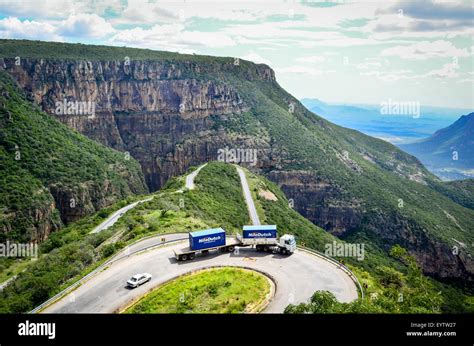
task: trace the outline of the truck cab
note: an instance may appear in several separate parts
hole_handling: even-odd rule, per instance
[[[259,251],[278,253],[285,255],[291,255],[296,249],[296,243],[294,235],[285,234],[279,238],[277,236],[277,225],[249,225],[243,227],[243,236],[237,235],[237,239],[245,246],[251,245],[255,246],[256,250]]]
[[[280,247],[285,249],[287,253],[291,254],[292,252],[293,254],[296,249],[296,241],[294,236],[293,235],[285,234],[279,238],[279,245]]]

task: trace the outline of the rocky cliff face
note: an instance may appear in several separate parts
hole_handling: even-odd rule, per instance
[[[30,241],[41,242],[63,225],[89,215],[133,194],[144,194],[147,190],[139,164],[130,157],[106,147],[72,130],[41,111],[29,101],[7,73],[0,71],[0,230],[0,240]]]
[[[345,201],[340,187],[329,181],[324,181],[312,172],[308,171],[273,171],[269,173],[269,178],[277,183],[285,193],[287,197],[293,201],[295,209],[319,226],[327,230],[337,236],[342,236],[358,227],[362,219],[364,211],[360,201],[356,199]]]
[[[62,61],[26,59],[22,60],[21,66],[16,66],[13,59],[4,59],[0,63],[18,82],[44,111],[56,117],[62,122],[95,140],[116,149],[127,152],[140,161],[148,185],[152,191],[162,186],[171,176],[182,174],[189,166],[217,158],[217,150],[224,147],[230,140],[210,131],[213,124],[209,116],[226,117],[237,116],[249,108],[232,87],[221,82],[209,80],[180,79],[182,75],[192,75],[206,72],[204,68],[191,63],[178,66],[156,62],[136,61],[125,66],[125,62],[113,61],[102,62],[70,61]],[[58,110],[57,106],[65,103],[70,102],[94,102],[96,114],[66,114]],[[256,75],[263,79],[273,80],[273,71],[262,66],[256,70]]]

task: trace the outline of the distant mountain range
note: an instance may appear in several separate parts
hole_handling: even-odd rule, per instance
[[[440,129],[448,126],[458,119],[461,114],[468,114],[473,110],[464,109],[433,107],[425,106],[421,105],[419,116],[413,115],[394,115],[382,114],[380,105],[344,104],[329,104],[317,99],[311,99],[307,98],[300,100],[308,109],[330,121],[342,126],[354,129],[375,137],[383,139],[394,144],[407,144],[428,137],[436,131]]]
[[[474,152],[472,149],[474,145],[474,113],[461,116],[458,120],[451,125],[435,132],[432,136],[414,143],[410,144],[399,145],[403,150],[415,156],[428,168],[439,176],[448,179],[456,179],[470,177],[474,177]]]
[[[329,104],[317,99],[304,99],[300,101],[311,111],[339,125],[357,130],[372,136],[383,139],[396,145],[405,151],[417,157],[432,173],[445,180],[465,179],[474,177],[474,157],[471,150],[473,133],[473,114],[470,110],[421,106],[419,116],[401,115],[389,115],[381,113],[382,105]],[[468,115],[458,118],[463,113]]]

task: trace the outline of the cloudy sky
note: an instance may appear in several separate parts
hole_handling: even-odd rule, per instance
[[[270,65],[276,72],[278,82],[296,97],[318,98],[324,101],[379,104],[387,100],[398,101],[417,101],[424,105],[474,108],[474,47],[473,2],[443,0],[431,1],[306,1],[279,0],[269,1],[217,1],[91,0],[87,1],[53,0],[36,1],[0,0],[0,37],[140,47],[179,52],[238,57]]]

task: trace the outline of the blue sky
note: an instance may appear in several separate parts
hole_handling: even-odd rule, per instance
[[[269,65],[275,70],[278,82],[286,89],[298,98],[318,98],[327,102],[338,102],[379,104],[387,100],[419,102],[424,105],[467,108],[474,108],[474,33],[472,1],[331,1],[279,1],[153,1],[149,0],[123,1],[98,0],[80,1],[57,0],[51,1],[22,1],[0,0],[0,37],[140,47],[178,52],[237,57]]]

